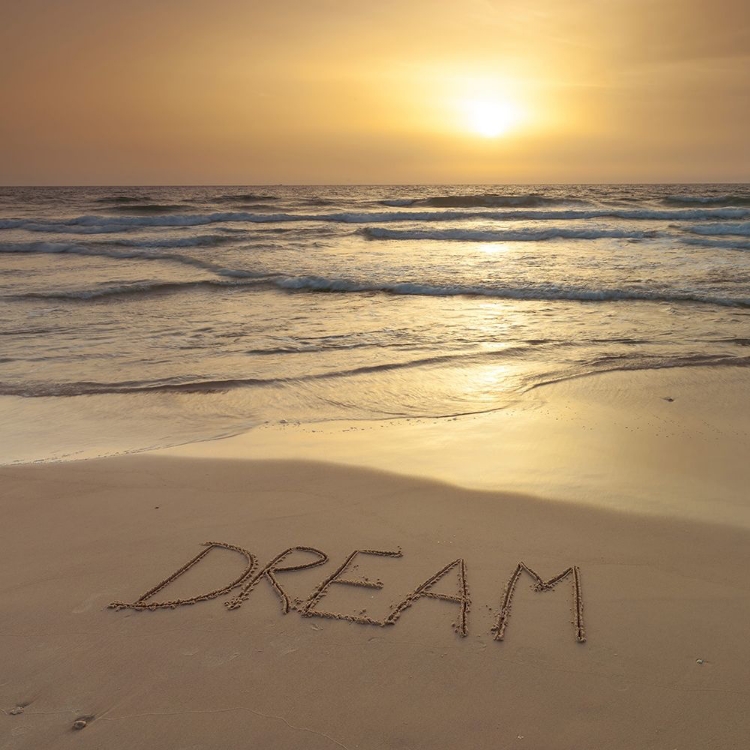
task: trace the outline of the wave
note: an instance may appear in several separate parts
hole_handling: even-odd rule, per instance
[[[666,197],[661,201],[665,205],[675,206],[688,205],[704,205],[727,206],[750,206],[750,195],[734,194],[726,194],[722,195],[699,196],[687,195],[671,195]]]
[[[386,199],[377,201],[377,204],[380,205],[390,207],[407,207],[413,205],[417,199],[407,198],[405,199]]]
[[[335,205],[340,202],[334,199],[330,199],[319,197],[314,197],[303,200],[302,202],[304,205],[317,206],[326,206]]]
[[[217,279],[207,279],[191,281],[148,281],[125,284],[95,287],[90,289],[70,290],[56,290],[45,292],[31,292],[19,295],[16,299],[46,299],[69,300],[93,300],[110,297],[135,296],[147,296],[155,294],[188,291],[209,288],[233,288],[252,285],[256,285],[268,277],[246,273],[243,280],[232,281]]]
[[[483,361],[489,358],[507,357],[525,351],[527,347],[517,346],[497,351],[438,355],[397,362],[383,363],[317,373],[295,377],[199,379],[176,381],[137,381],[103,382],[88,381],[71,383],[26,383],[19,385],[0,383],[0,395],[32,397],[66,397],[90,395],[153,393],[219,393],[246,387],[267,387],[327,380],[459,362]]]
[[[34,298],[87,301],[107,297],[136,296],[207,289],[245,288],[249,291],[273,289],[293,293],[378,293],[394,295],[450,297],[459,296],[488,297],[507,300],[605,302],[620,301],[639,301],[708,304],[731,307],[750,307],[750,298],[726,297],[679,289],[672,290],[640,288],[592,288],[546,284],[522,286],[424,283],[410,281],[379,282],[338,277],[302,276],[289,276],[272,272],[257,272],[213,266],[193,258],[180,258],[184,262],[212,271],[222,278],[185,281],[171,281],[159,280],[72,290],[57,290],[19,294],[16,299]]]
[[[583,199],[571,197],[557,198],[545,196],[539,193],[532,193],[520,195],[489,193],[479,193],[481,194],[432,196],[425,198],[403,199],[395,199],[378,201],[381,205],[392,206],[424,206],[442,208],[468,208],[477,207],[496,208],[501,207],[514,208],[518,207],[525,208],[577,204],[585,204]]]
[[[278,200],[277,196],[264,193],[231,193],[214,197],[210,199],[212,202],[221,203],[266,202],[270,202]]]
[[[591,240],[604,238],[635,239],[651,238],[657,236],[656,232],[644,232],[599,228],[583,229],[562,227],[542,228],[530,228],[519,230],[484,230],[462,229],[436,230],[400,230],[375,227],[368,227],[361,230],[361,233],[370,239],[381,240],[441,240],[479,242],[502,241],[541,241],[557,239],[576,239]]]
[[[279,288],[294,291],[333,292],[378,292],[399,295],[438,296],[442,297],[461,296],[478,296],[505,299],[537,301],[550,300],[592,302],[605,301],[644,301],[682,303],[697,303],[739,307],[750,307],[750,298],[721,297],[692,291],[644,289],[596,289],[545,284],[518,287],[506,286],[447,285],[406,282],[381,283],[363,282],[342,278],[307,277],[285,277],[273,279],[270,283]]]
[[[253,276],[252,272],[236,269],[229,269],[217,264],[197,258],[176,253],[148,252],[140,247],[152,247],[153,245],[144,241],[142,245],[137,242],[114,241],[104,246],[91,246],[68,243],[38,242],[16,243],[0,243],[0,253],[57,254],[67,254],[121,260],[143,260],[169,262],[187,265],[221,275],[238,277]],[[187,239],[197,240],[198,238],[176,238],[170,241],[165,238],[160,246],[163,250],[170,247],[184,247],[197,246],[193,243],[187,244]],[[117,247],[130,248],[117,250]]]
[[[714,239],[707,237],[688,237],[680,239],[682,243],[694,246],[714,248],[734,250],[750,250],[750,241],[745,241],[738,239]]]
[[[750,219],[750,210],[738,208],[709,208],[670,210],[601,208],[597,209],[544,210],[456,211],[449,210],[426,212],[411,211],[315,213],[282,213],[220,212],[208,214],[190,214],[158,216],[116,216],[86,215],[66,220],[52,221],[17,219],[0,219],[0,229],[23,229],[36,232],[84,233],[107,233],[125,231],[132,228],[155,227],[190,227],[230,222],[247,223],[318,222],[348,223],[353,224],[426,221],[430,222],[474,219],[495,220],[567,220],[610,219],[666,221],[737,220]]]
[[[93,202],[105,204],[111,203],[118,204],[145,203],[149,200],[148,196],[105,196],[97,199]]]
[[[241,208],[246,211],[254,211],[256,210],[261,211],[265,211],[269,209],[268,205],[264,203],[244,202],[237,204],[237,208]]]
[[[523,355],[528,349],[524,346],[516,346],[496,351],[447,354],[317,373],[295,377],[243,378],[137,381],[103,382],[89,381],[66,383],[44,382],[16,384],[0,382],[0,396],[45,397],[67,397],[124,394],[198,394],[223,393],[232,390],[251,387],[262,388],[292,385],[308,382],[321,381],[440,365],[481,363],[488,360]],[[715,366],[750,367],[750,357],[707,354],[673,358],[665,357],[639,359],[628,362],[621,359],[605,358],[589,363],[589,370],[558,377],[539,377],[528,383],[524,390],[529,391],[546,385],[580,378],[605,372]]]
[[[218,235],[214,234],[212,235],[201,235],[186,237],[176,237],[172,238],[164,237],[152,238],[140,240],[134,240],[120,239],[111,241],[109,244],[131,247],[178,248],[203,247],[212,247],[228,243],[232,243],[237,241],[237,237],[227,234]]]
[[[109,206],[106,210],[119,212],[149,215],[154,214],[163,214],[178,213],[183,211],[190,206],[183,205],[129,202],[122,205]]]
[[[0,253],[16,254],[17,253],[38,253],[45,254],[68,253],[74,253],[81,247],[73,243],[35,242],[17,242],[13,243],[0,243]]]
[[[591,370],[580,372],[576,372],[558,377],[543,377],[538,379],[526,388],[527,392],[546,386],[589,377],[605,373],[659,370],[668,369],[710,367],[728,366],[733,367],[750,367],[750,357],[715,355],[708,354],[704,355],[697,354],[688,356],[671,358],[663,357],[652,357],[651,361],[642,359],[628,362],[613,364],[612,360],[607,361],[603,360],[590,363]]]
[[[750,237],[750,221],[745,223],[725,224],[709,224],[701,226],[694,226],[685,228],[691,233],[696,234],[710,236],[732,235],[746,237]]]

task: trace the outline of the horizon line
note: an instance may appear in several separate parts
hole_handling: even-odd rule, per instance
[[[750,181],[711,181],[707,182],[695,181],[664,182],[658,181],[634,182],[500,182],[493,183],[477,182],[431,182],[325,183],[177,183],[171,184],[163,183],[101,183],[81,184],[65,183],[43,184],[0,184],[0,189],[94,188],[264,188],[282,187],[289,188],[384,187],[548,187],[573,186],[579,187],[628,186],[704,186],[733,185],[750,186]]]

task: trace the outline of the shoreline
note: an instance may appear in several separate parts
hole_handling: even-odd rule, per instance
[[[671,369],[605,373],[535,389],[524,402],[492,413],[469,416],[368,422],[356,421],[260,426],[234,437],[192,443],[153,452],[157,455],[204,459],[304,460],[327,461],[445,482],[470,489],[505,491],[626,512],[722,523],[750,529],[750,507],[746,489],[750,484],[750,404],[745,396],[750,388],[750,369],[702,369],[698,370]]]
[[[627,511],[719,522],[750,528],[750,510],[745,489],[750,483],[750,468],[744,458],[750,451],[750,407],[745,396],[750,386],[750,369],[742,367],[697,367],[605,372],[548,384],[532,390],[505,407],[482,413],[456,416],[334,420],[314,422],[284,420],[218,436],[115,453],[83,455],[1,464],[0,468],[51,465],[96,461],[116,457],[153,455],[224,459],[298,459],[328,461],[446,482],[474,489],[509,491]]]

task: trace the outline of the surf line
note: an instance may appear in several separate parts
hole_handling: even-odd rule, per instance
[[[384,582],[365,577],[353,578],[345,575],[353,569],[358,556],[365,555],[400,559],[403,555],[400,548],[395,551],[356,549],[329,575],[315,588],[306,600],[292,600],[277,578],[277,574],[314,568],[329,562],[329,557],[321,550],[306,546],[289,547],[259,569],[256,557],[246,549],[222,542],[204,542],[204,549],[175,571],[132,602],[113,601],[108,607],[117,610],[153,611],[167,608],[171,609],[217,598],[239,589],[233,597],[223,603],[229,611],[240,608],[261,581],[266,581],[281,600],[282,615],[294,610],[304,617],[319,617],[381,627],[395,625],[405,611],[426,597],[457,605],[460,609],[452,628],[462,637],[468,636],[468,615],[471,605],[465,559],[458,558],[450,562],[418,586],[405,598],[391,607],[390,613],[382,620],[370,618],[364,609],[355,615],[322,610],[318,607],[334,584],[382,590]],[[238,553],[245,561],[245,568],[239,576],[224,586],[195,596],[164,601],[154,601],[153,597],[203,560],[215,547]],[[567,578],[572,581],[574,634],[577,642],[584,643],[586,639],[580,568],[574,565],[546,580],[523,562],[519,562],[505,586],[501,604],[492,631],[495,641],[504,641],[517,584],[524,573],[532,579],[532,589],[537,592],[550,591]],[[438,593],[432,589],[451,573],[456,576],[457,590],[455,594]],[[314,559],[290,565],[287,560],[296,553],[312,555]]]

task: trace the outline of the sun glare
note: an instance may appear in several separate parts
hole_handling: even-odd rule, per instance
[[[523,118],[523,112],[518,105],[508,100],[486,99],[474,99],[464,102],[465,118],[468,128],[474,133],[486,138],[494,138],[504,135],[518,125]]]

